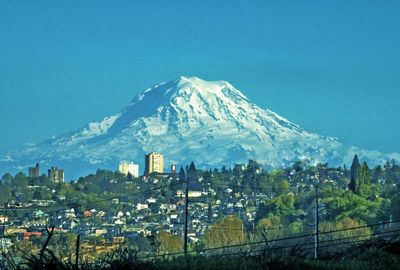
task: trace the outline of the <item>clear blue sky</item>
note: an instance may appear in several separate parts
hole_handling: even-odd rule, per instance
[[[400,0],[360,1],[232,1],[60,1],[5,0],[0,2],[0,152],[28,142],[38,142],[50,136],[77,129],[86,123],[117,112],[128,103],[135,94],[156,83],[173,79],[180,75],[197,76],[208,80],[223,79],[230,82],[261,107],[268,108],[311,131],[326,135],[337,137],[346,144],[387,152],[400,151],[400,14]]]

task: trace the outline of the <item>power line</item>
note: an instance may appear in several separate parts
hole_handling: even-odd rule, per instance
[[[304,244],[300,244],[281,246],[271,247],[249,251],[250,253],[253,252],[270,251],[290,248],[306,246],[312,245],[315,243],[312,242]],[[359,238],[369,236],[380,236],[384,234],[396,232],[400,232],[398,229],[393,231],[383,232],[379,233],[352,237],[348,237],[328,240],[324,241],[320,241],[320,243],[326,243],[336,241],[340,241],[355,238]],[[350,241],[342,243],[337,243],[326,245],[319,246],[321,248],[326,248],[334,246],[350,244],[359,243],[369,241],[372,239],[363,239],[365,240]],[[226,254],[207,255],[207,257],[221,256],[229,256],[243,254],[243,250],[238,252],[234,252]],[[183,253],[172,253],[170,254],[156,255],[156,257],[172,256],[181,254]],[[204,250],[192,251],[190,253],[203,252],[208,251],[212,249],[202,249]],[[314,249],[314,247],[306,247],[301,251]],[[282,250],[276,253],[286,253],[287,251]],[[390,235],[392,236],[400,236],[400,233]],[[219,249],[225,248],[229,248],[233,246],[226,246]],[[255,243],[248,243],[243,245],[251,245]],[[151,258],[155,256],[142,257],[145,258]]]
[[[268,240],[270,241],[261,241],[242,244],[226,246],[211,248],[194,251],[189,251],[189,253],[203,252],[236,247],[241,247],[260,244],[261,243],[265,243],[276,242],[291,239],[295,239],[297,238],[310,236],[312,235],[301,235],[299,236],[290,237]],[[372,236],[376,236],[395,232],[399,232],[400,230],[394,230],[372,234],[363,235],[343,238],[333,239],[322,241],[319,243],[324,243],[335,242],[345,240],[358,238]],[[369,227],[380,225],[380,224],[374,224],[343,229],[323,232],[324,234],[340,232],[346,230],[354,230],[367,227],[365,226],[371,226]],[[272,247],[265,250],[271,250],[301,246],[307,246],[313,243],[308,243],[306,244],[295,245],[289,246],[284,246]],[[171,256],[183,254],[181,251],[177,253],[172,253],[160,255],[141,257],[145,259],[148,258],[158,257]],[[337,243],[329,245],[324,245],[320,248],[325,248],[331,246],[341,245],[354,243],[359,241],[350,241],[352,242],[341,243]],[[258,252],[263,250],[256,250],[253,252]],[[393,221],[392,223],[396,223],[399,221]],[[367,240],[359,240],[364,242]],[[226,255],[228,254],[223,254]]]
[[[209,251],[223,249],[227,248],[231,248],[247,246],[256,244],[267,243],[276,242],[294,239],[298,239],[308,237],[314,236],[315,234],[313,233],[311,234],[294,236],[290,237],[279,238],[270,240],[252,242],[248,243],[238,244],[233,245],[216,247],[193,251],[188,251],[188,253],[193,253]],[[326,234],[340,232],[344,231],[353,230],[369,227],[380,226],[381,222],[376,224],[366,225],[336,230],[323,232],[320,232],[320,234]],[[182,252],[178,252],[177,253],[173,253],[167,254],[150,256],[145,258],[155,257],[166,256],[172,256],[182,254]],[[388,223],[399,223],[400,221],[393,221],[391,222],[385,222]]]
[[[339,243],[335,243],[327,245],[319,246],[322,248],[326,248],[334,246],[343,245],[353,244],[358,243],[364,243],[369,241],[372,239],[367,239],[363,240],[358,240],[345,242]],[[400,233],[395,234],[391,235],[391,236],[396,237],[396,236],[400,236]],[[380,233],[376,236],[379,236],[385,233]],[[345,239],[344,237],[343,240]]]
[[[320,244],[329,243],[345,240],[354,239],[365,237],[372,237],[381,236],[385,234],[394,233],[398,233],[390,236],[395,236],[400,235],[400,230],[393,230],[391,231],[381,232],[373,234],[366,234],[357,236],[345,237],[321,241],[319,242]],[[271,248],[269,249],[278,249],[291,248],[301,246],[306,246],[314,244],[312,242],[310,243],[306,243],[293,245],[285,246],[279,246]],[[332,246],[341,245],[347,244],[355,242],[364,242],[372,240],[370,239],[362,239],[364,240],[359,240],[342,243],[336,243],[328,245],[324,245],[320,246],[320,247],[324,248]],[[313,247],[308,248],[312,250]]]

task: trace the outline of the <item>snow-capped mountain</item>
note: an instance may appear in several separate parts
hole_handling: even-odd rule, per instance
[[[279,167],[297,160],[308,160],[312,162],[327,162],[333,165],[348,164],[356,152],[362,159],[376,163],[381,163],[392,158],[400,160],[400,154],[384,155],[376,151],[361,150],[354,147],[346,147],[334,138],[325,137],[309,132],[271,111],[260,108],[226,81],[205,81],[195,77],[181,77],[175,80],[158,84],[137,95],[120,113],[105,118],[98,122],[93,122],[75,132],[58,136],[38,144],[26,146],[20,150],[7,153],[0,161],[0,168],[23,167],[30,165],[37,161],[47,166],[56,165],[66,168],[67,175],[75,177],[81,173],[91,171],[96,167],[114,169],[121,160],[130,160],[142,164],[146,153],[156,151],[165,154],[165,164],[189,164],[193,159],[197,166],[211,168],[245,162],[250,158],[270,167]]]

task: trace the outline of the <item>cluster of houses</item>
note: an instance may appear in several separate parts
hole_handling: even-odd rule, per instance
[[[125,209],[120,211],[106,211],[82,206],[54,211],[48,211],[37,203],[28,205],[32,211],[23,217],[12,215],[0,214],[0,235],[11,236],[7,238],[1,238],[0,247],[9,247],[16,241],[25,241],[46,235],[46,226],[54,226],[58,232],[72,232],[81,235],[84,243],[86,236],[96,236],[110,243],[120,243],[128,239],[134,240],[139,237],[155,235],[162,231],[168,232],[179,236],[183,235],[183,226],[185,218],[185,200],[186,190],[182,187],[174,190],[173,199],[169,202],[162,201],[156,194],[143,192],[140,201],[130,202],[113,199],[112,203],[119,207],[114,208]],[[201,239],[208,227],[212,226],[219,218],[228,215],[236,215],[247,224],[254,224],[257,208],[260,202],[270,199],[272,195],[261,191],[241,194],[235,193],[230,186],[223,187],[223,195],[218,197],[217,191],[204,181],[201,177],[197,177],[195,166],[192,163],[186,172],[181,170],[180,174],[161,175],[152,174],[146,177],[145,181],[156,183],[162,178],[162,182],[169,183],[177,178],[188,183],[189,241],[196,242]],[[296,178],[297,173],[293,171],[288,176],[289,182]],[[244,165],[235,169],[245,170]],[[287,192],[297,192],[290,188]],[[333,178],[339,175],[332,175]],[[66,198],[58,198],[62,200]]]
[[[174,190],[173,201],[166,203],[161,201],[158,197],[151,193],[143,195],[141,201],[135,203],[123,202],[116,198],[111,202],[127,210],[115,212],[109,211],[102,211],[98,209],[71,208],[54,211],[46,211],[47,204],[43,207],[37,204],[23,205],[32,209],[31,213],[23,217],[12,215],[0,215],[0,225],[5,229],[0,233],[13,237],[15,241],[24,241],[47,235],[45,226],[54,226],[58,232],[72,232],[83,236],[98,236],[110,242],[120,241],[129,238],[133,239],[140,236],[154,235],[161,231],[165,231],[177,235],[182,235],[185,210],[185,184],[181,188]],[[252,198],[242,197],[238,199],[230,188],[226,187],[223,198],[208,203],[205,198],[216,195],[216,191],[204,184],[202,178],[197,178],[196,170],[193,163],[188,170],[186,175],[182,180],[192,178],[193,181],[189,181],[188,191],[189,205],[189,239],[193,242],[199,241],[206,229],[210,226],[220,217],[231,214],[238,215],[244,220],[251,222],[254,218],[256,209],[253,202],[255,198],[259,200],[265,199],[261,193]],[[159,175],[148,176],[147,181],[159,182]],[[169,177],[162,176],[162,181],[168,182],[172,181],[174,176],[170,175]],[[12,245],[11,241],[2,245]],[[49,205],[58,203],[54,202]]]

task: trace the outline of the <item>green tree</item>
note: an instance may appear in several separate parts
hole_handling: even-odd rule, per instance
[[[319,228],[321,233],[320,237],[321,240],[325,240],[338,239],[347,237],[358,236],[363,239],[369,239],[372,232],[370,228],[364,226],[367,224],[363,221],[356,220],[349,217],[344,218],[337,221],[325,221],[321,222]],[[358,228],[359,229],[350,230],[352,228]],[[324,233],[327,232],[332,232],[333,233]],[[359,228],[358,227],[363,227]]]
[[[364,195],[362,196],[367,196],[371,195],[371,176],[369,168],[366,162],[364,162],[362,166],[359,168],[358,175],[358,181],[359,185],[357,194]]]
[[[324,204],[327,210],[327,219],[334,220],[338,221],[344,218],[348,217],[354,219],[362,220],[368,222],[375,222],[382,212],[384,212],[390,203],[390,201],[386,199],[378,198],[372,201],[365,198],[357,195],[348,190],[335,189],[328,192],[323,193],[323,198],[321,199],[321,203]]]
[[[94,183],[90,183],[86,185],[85,190],[87,193],[100,194],[102,193],[102,191],[100,187]]]
[[[357,154],[356,156],[355,154],[351,167],[350,174],[350,178],[349,189],[354,193],[358,193],[358,173],[360,166],[360,165]]]
[[[271,215],[267,217],[260,220],[257,224],[256,230],[254,235],[256,240],[262,240],[269,241],[274,239],[278,239],[292,236],[302,234],[304,229],[302,222],[298,220],[293,222],[289,222],[289,219],[274,215]],[[291,245],[294,243],[283,241],[285,242],[279,242],[283,245],[288,244],[286,245]]]
[[[157,242],[151,237],[147,237],[142,234],[138,234],[140,235],[135,239],[135,243],[138,247],[139,250],[144,251],[154,251],[155,248],[158,248]]]
[[[183,242],[182,238],[176,235],[163,231],[161,231],[157,236],[157,240],[159,243],[159,251],[161,254],[168,253],[179,252],[183,250]]]
[[[290,184],[289,181],[285,180],[282,180],[278,182],[276,186],[277,190],[280,190],[278,191],[284,193],[288,191],[289,189]]]
[[[49,189],[45,188],[46,189],[42,189],[41,192],[41,198],[44,200],[48,200],[52,199],[52,195],[53,195],[51,191]]]
[[[28,177],[25,174],[21,172],[15,175],[12,182],[12,187],[18,201],[22,202],[26,202],[32,199],[33,192],[32,191],[28,189],[29,181]]]
[[[344,218],[337,221],[327,221],[321,222],[319,228],[322,233],[320,236],[320,241],[332,241],[338,239],[351,238],[351,240],[357,241],[370,239],[372,232],[370,228],[364,227],[366,224],[365,222],[350,218],[349,216]],[[326,252],[330,251],[333,252],[337,252],[338,246],[327,247]],[[348,246],[342,246],[339,248],[348,248]],[[326,232],[333,232],[331,233],[324,233]],[[344,239],[343,242],[347,242]],[[356,228],[358,229],[351,229]]]
[[[274,180],[271,176],[270,174],[262,174],[260,177],[259,182],[259,186],[263,192],[264,192],[269,189],[271,190],[273,186],[274,182]]]
[[[293,193],[288,193],[290,194],[281,195],[272,199],[264,201],[265,202],[261,203],[257,211],[256,217],[256,221],[257,221],[268,216],[273,215],[282,216],[294,214],[295,210],[294,204],[295,202],[295,197]]]
[[[11,186],[11,185],[13,181],[13,176],[9,173],[5,173],[1,178],[1,182],[4,184],[6,184],[10,186]]]
[[[382,180],[383,176],[383,172],[382,167],[381,165],[377,165],[374,170],[373,172],[372,179],[373,183],[377,184]]]
[[[397,218],[399,218],[400,216],[400,195],[398,194],[395,196],[394,196],[391,202],[391,207],[390,212]]]
[[[53,186],[53,182],[50,180],[46,174],[43,174],[37,178],[36,181],[38,185],[44,186],[51,187]]]
[[[243,229],[243,221],[237,217],[230,215],[225,217],[216,223],[211,227],[207,229],[203,237],[203,241],[206,247],[209,248],[225,246],[233,245],[243,243],[245,237]]]
[[[263,218],[258,222],[257,227],[256,236],[259,238],[267,240],[276,239],[284,236],[282,221],[280,216],[272,215],[268,216],[270,217]]]
[[[35,200],[40,200],[42,199],[41,195],[41,191],[37,189],[33,192],[33,194],[32,198]]]
[[[2,184],[0,184],[0,205],[4,205],[2,204],[6,203],[12,199],[12,196],[10,188],[6,185]]]

